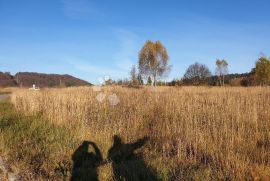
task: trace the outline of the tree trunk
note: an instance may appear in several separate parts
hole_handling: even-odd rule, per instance
[[[154,78],[154,87],[156,87],[156,78]]]

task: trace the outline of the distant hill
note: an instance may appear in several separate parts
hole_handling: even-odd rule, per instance
[[[253,79],[252,73],[243,73],[241,74],[229,74],[224,77],[224,83],[228,85],[237,86],[250,86],[255,85],[255,83]],[[205,85],[214,86],[218,85],[219,79],[219,77],[214,75],[199,81],[197,78],[187,79],[173,80],[173,81],[168,84],[172,86],[179,85]]]
[[[91,85],[89,82],[79,79],[70,75],[64,74],[66,75],[52,74],[48,74],[32,72],[19,72],[13,76],[7,73],[0,73],[0,87],[6,87],[11,86],[9,87],[17,86],[30,87],[34,84],[38,87],[51,87],[68,86],[66,87],[74,86],[78,86]]]
[[[17,85],[16,80],[15,82],[14,77],[7,72],[7,73],[0,72],[0,87],[13,87]]]

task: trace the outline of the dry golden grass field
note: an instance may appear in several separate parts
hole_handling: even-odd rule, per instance
[[[32,178],[58,180],[71,177],[72,173],[72,155],[79,145],[85,140],[93,142],[100,150],[102,156],[107,162],[96,167],[99,180],[117,180],[115,169],[118,165],[108,158],[110,153],[107,151],[112,148],[114,135],[118,135],[123,143],[133,143],[144,137],[149,138],[144,144],[139,146],[135,153],[140,160],[129,160],[129,164],[135,167],[126,167],[131,172],[141,172],[140,167],[146,169],[155,175],[155,180],[269,180],[270,176],[270,88],[266,87],[239,88],[231,87],[185,87],[173,88],[169,87],[151,88],[142,88],[102,87],[101,90],[90,87],[81,87],[77,88],[47,89],[39,91],[32,91],[20,89],[14,90],[11,99],[13,112],[20,115],[19,119],[26,119],[27,125],[18,124],[0,135],[4,141],[1,145],[0,153],[4,154],[17,168],[18,172],[24,172],[26,178]],[[12,138],[12,133],[17,135],[18,139]],[[144,177],[154,181],[153,177]],[[30,117],[36,121],[29,121]],[[22,134],[20,138],[18,134]],[[34,138],[35,142],[31,142]]]

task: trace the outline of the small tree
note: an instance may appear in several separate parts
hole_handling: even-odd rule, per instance
[[[170,70],[170,66],[168,65],[169,57],[166,49],[162,44],[160,41],[155,42],[149,41],[147,41],[144,46],[141,50],[139,54],[139,73],[147,78],[150,76],[153,80],[154,86],[156,86],[157,79],[160,77],[164,76],[164,74]]]
[[[134,85],[138,85],[139,84],[137,70],[136,71],[136,67],[137,66],[133,65],[130,72],[131,83],[134,87]]]
[[[152,85],[152,80],[150,76],[149,76],[147,81],[147,85]]]
[[[217,59],[216,64],[216,74],[219,78],[219,84],[223,86],[224,86],[224,83],[225,75],[229,74],[228,73],[228,63],[227,61],[223,59],[224,60]]]
[[[262,56],[256,63],[256,68],[255,66],[254,74],[255,80],[259,82],[261,85],[265,85],[269,83],[270,81],[270,62],[269,58],[268,58],[264,56]]]
[[[114,85],[115,83],[115,81],[110,78],[111,79],[105,80],[105,85]]]
[[[211,73],[209,69],[206,65],[202,64],[196,62],[196,63],[193,64],[189,66],[184,75],[184,82],[186,82],[191,83],[196,85],[200,84],[205,83],[206,79],[207,78],[211,76]]]
[[[141,74],[138,74],[137,77],[137,79],[139,83],[139,85],[143,85],[144,84]]]

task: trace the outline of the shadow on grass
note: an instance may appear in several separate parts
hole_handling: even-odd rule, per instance
[[[89,181],[98,181],[98,177],[97,168],[99,166],[103,159],[100,151],[97,146],[94,142],[84,141],[77,149],[72,156],[73,163],[73,167],[71,181],[84,181],[82,180]],[[88,152],[89,148],[89,145],[93,147],[95,153],[92,152]]]
[[[142,156],[134,153],[135,151],[136,150],[144,146],[145,143],[147,142],[148,138],[146,138],[140,139],[133,143],[129,143],[127,144],[123,143],[123,142],[119,136],[115,135],[113,138],[114,143],[113,144],[113,145],[108,152],[108,158],[112,163],[114,178],[117,181],[146,181],[150,180],[153,181],[158,180],[155,174],[152,170],[152,169],[147,166]]]
[[[103,160],[100,150],[94,142],[84,141],[76,150],[72,156],[73,163],[73,167],[72,172],[71,181],[98,181],[98,174],[97,170],[99,166],[110,163],[112,164],[112,167],[115,181],[153,181],[158,180],[155,174],[150,167],[148,167],[143,158],[142,155],[136,154],[134,151],[144,146],[148,139],[146,137],[138,140],[135,142],[126,144],[122,141],[120,137],[115,135],[113,138],[114,143],[108,152],[108,158],[105,160]],[[89,152],[90,145],[93,148],[94,152]]]

